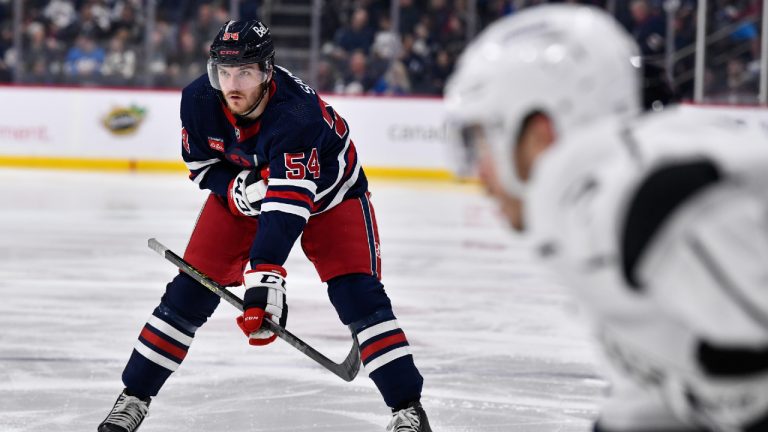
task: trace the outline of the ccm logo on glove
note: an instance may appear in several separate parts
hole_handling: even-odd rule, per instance
[[[261,203],[266,194],[267,188],[267,179],[270,171],[266,168],[260,171],[248,170],[241,171],[236,177],[231,180],[228,190],[227,199],[230,211],[234,214],[238,215],[254,217],[260,214]]]

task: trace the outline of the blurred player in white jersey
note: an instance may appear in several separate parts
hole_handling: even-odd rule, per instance
[[[595,335],[605,359],[612,389],[595,425],[596,432],[727,431],[768,431],[768,118],[761,121],[691,108],[672,108],[660,113],[641,115],[641,66],[635,42],[611,17],[600,10],[582,6],[550,5],[533,8],[492,24],[465,50],[446,89],[449,122],[467,162],[472,164],[512,225],[530,237],[537,253],[571,287],[593,317]]]

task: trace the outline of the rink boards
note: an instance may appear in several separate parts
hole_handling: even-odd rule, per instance
[[[180,90],[95,89],[0,86],[0,98],[7,108],[0,119],[0,166],[119,171],[186,171],[180,160],[180,126],[179,116]],[[346,118],[350,126],[352,138],[370,176],[393,178],[451,179],[452,152],[445,136],[443,100],[436,97],[363,97],[323,95],[324,99]],[[768,116],[768,111],[760,108],[696,107],[688,105],[684,109],[706,109],[764,118]]]
[[[184,171],[185,167],[180,161],[180,125],[179,115],[180,91],[21,87],[0,87],[0,98],[9,107],[0,120],[0,166],[59,168],[94,170]],[[440,179],[450,178],[445,136],[443,125],[441,98],[377,98],[322,95],[323,99],[345,117],[350,126],[353,141],[369,173],[380,176]]]

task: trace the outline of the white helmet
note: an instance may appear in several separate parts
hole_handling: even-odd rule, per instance
[[[466,148],[467,128],[480,127],[493,155],[497,175],[509,194],[520,197],[525,187],[515,168],[514,149],[523,122],[531,113],[545,113],[553,122],[556,133],[560,136],[598,119],[634,116],[640,111],[640,62],[639,51],[631,36],[608,14],[594,7],[559,4],[534,7],[497,21],[484,30],[464,51],[446,87],[445,97],[449,126],[460,151],[475,149]]]

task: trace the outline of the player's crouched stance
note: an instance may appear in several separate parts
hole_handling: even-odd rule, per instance
[[[577,6],[553,5],[532,8],[491,25],[467,48],[447,86],[446,101],[461,149],[471,149],[481,178],[514,227],[527,233],[542,260],[553,267],[593,314],[597,339],[608,363],[611,392],[594,428],[598,432],[768,431],[768,197],[768,128],[757,121],[728,115],[676,109],[640,117],[639,52],[633,40],[610,16],[597,9]]]
[[[245,285],[244,312],[236,321],[251,345],[267,345],[277,336],[261,328],[265,318],[285,326],[288,313],[285,260],[300,234],[302,248],[328,287],[328,295],[340,318],[358,337],[363,364],[393,413],[388,430],[399,432],[432,432],[420,401],[423,379],[415,366],[404,331],[400,328],[382,284],[377,225],[364,174],[345,120],[307,85],[274,62],[274,50],[269,31],[260,21],[230,21],[222,28],[211,46],[208,72],[184,89],[181,102],[182,154],[192,181],[211,192],[200,214],[183,258],[223,286]],[[151,399],[183,361],[197,331],[214,312],[220,298],[183,273],[175,277],[142,330],[122,377],[125,389],[98,430],[102,432],[134,432],[146,417]]]

